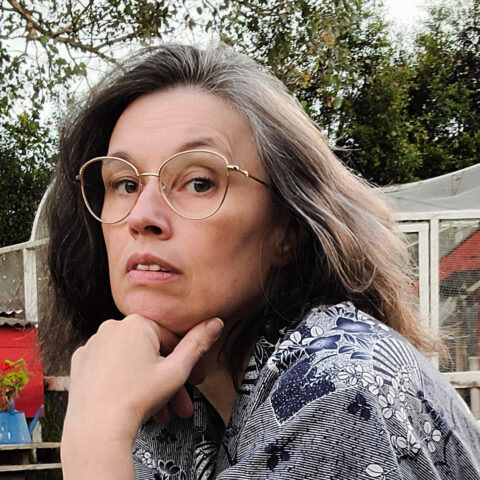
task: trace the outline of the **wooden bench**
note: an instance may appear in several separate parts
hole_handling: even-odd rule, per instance
[[[11,480],[24,479],[24,472],[35,470],[60,469],[61,465],[60,458],[60,442],[43,442],[39,443],[0,445],[0,479],[7,479]]]

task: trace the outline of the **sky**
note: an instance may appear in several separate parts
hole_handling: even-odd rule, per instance
[[[425,4],[425,0],[383,0],[387,9],[389,19],[400,25],[413,25],[423,18],[425,14],[423,7]]]

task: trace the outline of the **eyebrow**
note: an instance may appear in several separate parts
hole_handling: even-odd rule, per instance
[[[200,147],[206,147],[204,146],[217,148],[219,147],[218,143],[214,139],[210,137],[205,137],[207,138],[202,138],[195,140],[189,141],[181,145],[179,151],[193,149]]]
[[[195,149],[201,147],[212,147],[219,150],[220,145],[211,137],[206,137],[194,140],[188,141],[180,145],[173,154],[182,152],[182,151]],[[129,154],[123,151],[118,151],[107,155],[124,159],[129,161],[133,161]]]

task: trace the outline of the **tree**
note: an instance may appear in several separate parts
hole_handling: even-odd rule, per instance
[[[415,132],[415,123],[408,115],[409,100],[409,86],[413,73],[407,64],[398,59],[395,63],[380,64],[378,69],[367,76],[357,95],[345,99],[343,112],[345,119],[340,145],[342,149],[339,153],[343,160],[368,180],[378,184],[402,183],[416,180],[420,160],[414,140]]]
[[[409,99],[408,84],[410,77],[408,65],[403,65],[390,42],[388,26],[381,16],[381,2],[373,0],[327,0],[323,1],[289,0],[266,2],[262,0],[252,0],[248,2],[230,2],[230,15],[224,18],[222,37],[236,48],[245,51],[265,64],[282,79],[338,148],[337,155],[348,165],[368,179],[378,183],[400,182],[415,178],[416,154],[410,140],[411,128],[407,113]]]
[[[38,204],[49,183],[52,166],[51,162],[39,164],[35,155],[22,155],[26,152],[19,149],[23,139],[37,138],[37,145],[42,146],[42,131],[37,122],[32,121],[25,116],[21,116],[20,124],[24,123],[24,128],[18,135],[17,142],[6,143],[4,137],[0,141],[0,177],[1,181],[0,200],[0,217],[1,221],[0,234],[0,246],[18,243],[27,240],[30,236],[33,221]],[[29,134],[24,133],[29,130]]]
[[[430,18],[426,28],[417,38],[412,52],[392,44],[390,31],[381,14],[382,2],[373,0],[289,0],[275,1],[251,0],[247,2],[225,2],[220,9],[228,13],[222,16],[221,33],[226,42],[258,59],[283,80],[338,148],[337,155],[348,165],[374,183],[383,184],[408,182],[449,172],[478,162],[479,117],[478,113],[479,97],[479,0],[455,1],[442,6],[430,8]]]
[[[34,212],[46,187],[54,164],[58,122],[79,89],[91,83],[100,71],[105,71],[118,63],[118,58],[124,56],[129,47],[148,45],[179,29],[187,30],[195,27],[197,21],[184,3],[150,0],[85,0],[81,1],[63,0],[40,1],[26,0],[1,0],[0,5],[0,172],[0,245],[26,240],[29,235]]]
[[[281,79],[337,147],[337,155],[348,165],[372,182],[382,184],[406,182],[448,172],[477,162],[480,149],[480,91],[479,0],[453,0],[430,9],[430,19],[409,53],[392,44],[390,31],[382,16],[382,0],[183,0],[179,2],[164,0],[35,0],[1,0],[0,5],[0,160],[3,169],[14,155],[20,169],[7,181],[18,182],[15,192],[31,181],[27,175],[45,179],[53,168],[57,125],[62,114],[85,86],[94,83],[99,73],[111,68],[131,49],[160,42],[166,38],[184,38],[192,34],[218,36],[226,43],[256,59]],[[3,187],[4,179],[0,178],[0,205],[9,203],[1,195],[13,186]],[[41,192],[37,191],[37,197],[28,201],[34,206],[40,201]],[[26,240],[26,232],[14,238]]]
[[[415,72],[410,93],[411,98],[409,114],[417,120],[417,146],[420,158],[419,177],[424,178],[437,175],[478,163],[480,158],[480,0],[467,0],[450,2],[430,9],[430,18],[425,32],[419,35],[416,41],[416,56],[413,62]]]
[[[226,1],[219,9],[223,14],[220,24],[220,32],[222,40],[266,65],[274,74],[282,80],[330,137],[337,138],[342,115],[341,106],[344,98],[356,92],[363,81],[363,74],[384,55],[384,48],[389,44],[386,35],[386,26],[381,20],[378,9],[382,3],[375,0],[325,0],[321,2],[313,0],[288,0],[276,1],[252,0],[248,2],[236,1]]]

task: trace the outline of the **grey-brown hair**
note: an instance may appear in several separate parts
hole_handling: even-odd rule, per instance
[[[52,196],[50,215],[51,240],[49,257],[54,294],[53,311],[43,326],[45,344],[57,346],[46,350],[55,353],[60,345],[68,351],[94,333],[104,319],[121,317],[113,302],[109,284],[106,255],[100,224],[87,213],[73,179],[84,161],[106,153],[109,139],[117,119],[129,104],[143,95],[181,85],[193,86],[222,97],[247,119],[253,132],[257,151],[272,186],[274,199],[295,239],[290,261],[271,272],[265,286],[265,304],[232,332],[223,350],[226,363],[235,378],[241,371],[246,354],[262,332],[274,339],[282,327],[293,325],[311,306],[349,301],[394,328],[422,350],[431,351],[437,344],[436,335],[422,327],[415,304],[414,289],[408,276],[409,257],[401,238],[395,233],[392,213],[372,189],[346,169],[332,152],[322,134],[281,82],[249,58],[222,46],[203,50],[186,45],[167,45],[145,52],[108,76],[77,111],[72,113],[66,122],[61,136],[58,172]]]

